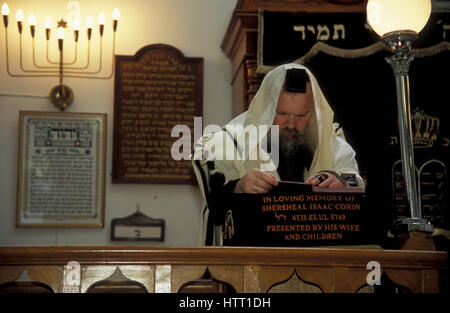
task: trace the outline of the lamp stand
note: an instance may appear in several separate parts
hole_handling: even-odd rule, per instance
[[[411,128],[410,107],[409,70],[409,66],[415,57],[409,53],[413,41],[417,35],[414,31],[402,31],[398,32],[392,32],[384,35],[382,39],[386,44],[390,51],[395,54],[385,59],[391,65],[396,79],[397,101],[399,127],[401,152],[403,175],[405,180],[406,194],[410,209],[410,217],[398,220],[394,223],[393,228],[394,232],[410,232],[433,233],[433,227],[426,219],[422,218],[422,213],[418,196],[415,170],[413,144]]]

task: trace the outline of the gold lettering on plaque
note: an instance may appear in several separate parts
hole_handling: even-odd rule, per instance
[[[185,58],[180,51],[173,47],[165,45],[151,45],[141,49],[134,57],[118,57],[118,73],[116,80],[117,89],[115,103],[119,123],[115,132],[115,152],[113,176],[116,181],[137,182],[145,181],[152,182],[158,182],[193,183],[191,163],[187,160],[174,161],[171,156],[172,145],[178,139],[171,136],[172,128],[177,125],[187,125],[194,134],[194,117],[201,115],[203,79],[203,58]]]
[[[353,218],[354,214],[358,214],[361,210],[361,204],[353,194],[338,194],[314,193],[316,194],[296,195],[278,195],[262,196],[261,213],[273,217],[272,222],[264,225],[264,232],[274,234],[282,234],[283,241],[309,241],[342,240],[347,234],[360,233],[361,229],[359,224],[351,222]]]

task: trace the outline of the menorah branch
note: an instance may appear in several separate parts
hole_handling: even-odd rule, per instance
[[[64,62],[63,44],[64,38],[64,29],[69,27],[67,22],[63,19],[58,20],[56,33],[58,41],[59,63],[51,60],[49,52],[50,41],[52,36],[52,29],[54,25],[50,17],[46,17],[45,22],[45,33],[46,47],[44,59],[48,65],[38,63],[39,58],[37,56],[38,49],[34,41],[38,39],[37,17],[33,14],[29,15],[28,24],[30,27],[32,58],[28,64],[23,57],[28,55],[23,53],[23,38],[24,14],[22,10],[18,9],[16,14],[18,38],[19,43],[18,48],[18,68],[21,70],[13,72],[11,69],[10,49],[8,42],[9,7],[5,2],[1,9],[5,29],[6,67],[8,75],[19,78],[26,77],[58,77],[59,81],[58,85],[52,88],[49,95],[51,102],[60,109],[63,110],[73,102],[74,96],[72,89],[62,83],[65,77],[84,79],[109,79],[113,76],[116,35],[120,13],[118,9],[114,9],[112,16],[112,64],[111,71],[105,76],[101,76],[103,65],[103,36],[108,33],[105,30],[105,24],[106,20],[103,11],[98,16],[99,55],[97,67],[89,71],[91,64],[91,40],[93,36],[93,31],[94,23],[92,17],[88,17],[86,23],[86,31],[87,47],[86,64],[78,65],[79,50],[78,41],[79,43],[81,24],[80,19],[78,16],[70,26],[73,30],[74,50],[74,56],[72,62]]]

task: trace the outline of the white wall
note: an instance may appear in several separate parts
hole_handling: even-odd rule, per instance
[[[95,80],[68,78],[64,82],[74,90],[76,100],[66,112],[85,112],[108,113],[105,218],[105,226],[101,228],[15,228],[16,214],[19,123],[19,110],[49,111],[58,112],[46,98],[15,96],[9,95],[33,95],[46,96],[52,87],[57,84],[57,78],[12,78],[6,74],[6,65],[4,28],[1,20],[0,31],[0,210],[0,246],[21,245],[124,245],[124,243],[109,241],[111,219],[132,214],[136,208],[136,203],[140,202],[141,212],[155,218],[163,218],[166,222],[166,240],[162,243],[131,243],[135,245],[197,245],[200,210],[200,199],[198,187],[189,185],[135,184],[111,184],[113,125],[114,80]],[[99,11],[104,11],[109,23],[113,9],[119,6],[121,14],[117,36],[116,54],[133,55],[144,46],[157,43],[169,44],[179,49],[188,57],[204,57],[204,124],[225,124],[231,117],[231,63],[221,50],[220,45],[237,0],[84,0],[80,0],[82,21],[89,15],[96,17]],[[15,16],[17,9],[21,8],[25,14],[24,37],[24,58],[27,59],[30,48],[28,22],[28,14],[33,12],[41,25],[46,15],[51,15],[54,21],[69,14],[66,6],[69,1],[53,0],[9,0],[8,4],[11,10],[8,31],[11,51],[17,51],[17,31]],[[12,71],[17,72],[17,54],[9,52]],[[105,25],[105,49],[111,45],[111,39],[106,35],[110,30],[110,24]]]

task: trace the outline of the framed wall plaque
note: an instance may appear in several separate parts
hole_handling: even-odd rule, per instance
[[[104,227],[105,172],[106,132],[107,123],[106,114],[82,113],[64,113],[21,111],[20,116],[17,221],[17,227]]]
[[[169,45],[161,44],[156,44],[143,47],[133,56],[116,56],[114,112],[114,133],[112,183],[151,183],[174,184],[196,184],[191,163],[188,159],[175,160],[172,156],[171,151],[174,143],[181,138],[172,137],[172,131],[176,125],[182,125],[188,127],[192,135],[188,138],[184,137],[192,147],[194,136],[194,117],[202,117],[203,95],[203,58],[197,58],[185,57],[181,51]],[[191,148],[187,153],[191,154]]]

